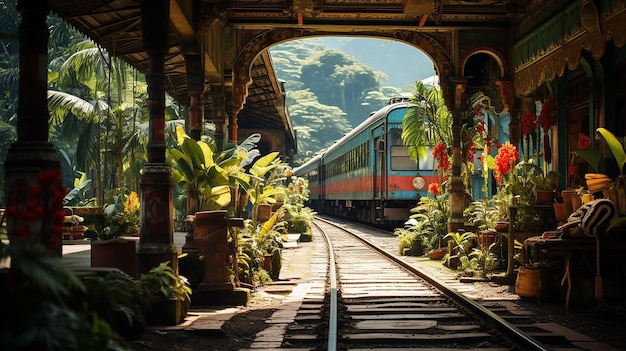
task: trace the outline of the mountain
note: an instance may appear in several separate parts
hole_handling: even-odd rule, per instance
[[[413,86],[415,82],[435,75],[434,65],[431,59],[420,50],[407,44],[391,40],[371,38],[337,37],[321,37],[315,39],[320,43],[330,48],[334,48],[343,51],[349,55],[354,57],[362,63],[386,74],[388,78],[381,80],[381,86],[391,86],[399,88],[404,88],[408,86]]]

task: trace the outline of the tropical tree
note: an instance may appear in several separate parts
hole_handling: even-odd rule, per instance
[[[298,138],[298,152],[296,156],[295,163],[301,163],[317,154],[321,150],[329,146],[335,141],[340,138],[351,129],[350,128],[344,116],[344,112],[337,107],[324,105],[319,102],[314,94],[307,90],[300,90],[288,94],[287,99],[287,104],[289,107],[289,113],[296,130]]]
[[[347,113],[348,120],[354,127],[366,119],[369,114],[369,107],[364,110],[361,104],[368,92],[378,90],[380,81],[385,75],[376,71],[341,51],[335,50],[324,50],[315,54],[302,64],[300,78],[305,83],[304,87],[310,89],[318,98],[321,103],[333,106],[337,106]]]
[[[427,152],[433,152],[433,156],[437,159],[440,171],[447,172],[449,165],[448,150],[452,142],[452,116],[447,109],[441,91],[438,87],[427,87],[420,81],[416,82],[414,95],[411,99],[413,106],[408,109],[403,121],[402,136],[403,142],[407,145],[410,157],[415,160],[427,158]]]
[[[145,148],[139,137],[140,123],[144,121],[141,117],[146,115],[143,103],[146,99],[138,91],[145,91],[145,83],[137,77],[137,73],[121,60],[111,57],[106,51],[87,40],[83,40],[67,46],[66,56],[58,53],[50,63],[49,86],[49,103],[51,118],[51,139],[61,147],[72,145],[73,152],[78,170],[93,170],[91,176],[97,180],[95,193],[102,197],[106,189],[125,187],[137,190],[140,166],[145,162]],[[59,37],[72,37],[59,35]]]

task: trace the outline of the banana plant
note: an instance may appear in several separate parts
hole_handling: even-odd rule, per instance
[[[275,197],[280,194],[284,194],[284,189],[280,187],[274,187],[275,183],[281,179],[276,177],[277,170],[282,161],[276,157],[280,154],[277,152],[273,152],[258,159],[251,167],[248,172],[251,186],[247,191],[249,196],[249,200],[252,205],[252,218],[255,219],[257,215],[259,204],[264,203],[272,204],[276,202]]]
[[[188,195],[192,200],[191,210],[199,211],[218,210],[224,208],[231,203],[230,180],[228,172],[215,161],[214,157],[216,157],[214,150],[210,145],[203,141],[197,141],[189,137],[185,132],[182,126],[176,127],[177,141],[179,149],[174,148],[169,150],[174,162],[174,168],[172,174],[174,181],[183,189],[187,191]]]
[[[609,147],[617,163],[620,173],[623,177],[626,173],[625,165],[626,167],[626,142],[625,138],[620,139],[616,137],[613,133],[604,128],[598,128],[597,130],[604,139]]]

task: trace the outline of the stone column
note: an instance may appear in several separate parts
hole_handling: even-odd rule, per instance
[[[18,10],[23,18],[18,30],[20,45],[19,53],[20,69],[18,98],[19,102],[17,113],[17,141],[10,146],[5,163],[5,195],[7,226],[9,236],[12,245],[28,244],[27,245],[41,244],[50,255],[60,257],[62,253],[61,239],[64,213],[62,203],[65,192],[61,179],[60,165],[55,148],[48,140],[49,130],[49,114],[47,106],[47,67],[48,61],[47,48],[49,35],[46,23],[46,17],[49,11],[47,0],[23,0],[18,3]],[[14,260],[11,265],[20,264]]]
[[[446,101],[453,118],[452,135],[452,150],[451,173],[449,184],[450,207],[451,211],[448,226],[449,232],[455,232],[464,227],[463,213],[466,206],[466,198],[465,188],[461,174],[462,166],[461,143],[461,136],[460,136],[462,125],[461,117],[464,112],[465,89],[467,82],[463,79],[451,79],[451,84],[453,88],[447,96],[450,97]]]
[[[202,111],[202,95],[204,91],[204,76],[202,66],[201,56],[195,44],[185,45],[186,54],[185,55],[187,78],[187,82],[188,92],[190,97],[189,116],[188,120],[189,124],[187,128],[189,136],[195,140],[200,140],[203,128]]]
[[[176,249],[173,244],[174,217],[173,212],[173,181],[170,167],[165,161],[166,157],[165,136],[165,93],[164,84],[165,80],[164,67],[165,56],[168,50],[169,0],[141,0],[141,9],[144,47],[150,58],[150,67],[147,75],[148,91],[149,124],[148,161],[143,168],[143,173],[140,181],[141,197],[141,228],[138,252],[139,264],[139,272],[143,273],[165,261],[171,261],[172,267],[177,271],[177,258]]]

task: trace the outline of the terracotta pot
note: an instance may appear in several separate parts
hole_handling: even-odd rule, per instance
[[[562,190],[561,193],[562,198],[564,203],[572,203],[572,198],[577,196],[577,194],[575,190]]]
[[[269,204],[260,204],[258,205],[257,214],[257,220],[261,222],[264,222],[268,220],[271,216],[271,212],[272,206]]]
[[[508,232],[509,228],[509,222],[497,222],[494,229],[499,232]]]
[[[550,190],[541,189],[537,189],[536,192],[537,204],[542,205],[549,205],[553,203],[554,201],[554,191]]]
[[[447,248],[443,247],[443,248],[434,249],[429,252],[428,255],[430,259],[435,260],[441,260],[447,253]]]
[[[275,212],[283,206],[284,202],[274,202],[276,203],[272,204],[272,212]]]
[[[575,211],[582,205],[582,199],[580,195],[575,194],[571,196],[571,198],[572,210]]]
[[[556,220],[559,221],[564,221],[568,219],[572,212],[572,205],[568,203],[554,203],[553,205],[555,213]]]
[[[490,230],[486,230],[478,233],[477,238],[478,243],[480,246],[487,247],[495,242],[496,235],[498,235],[496,231]],[[508,222],[507,224],[507,229],[508,227]]]
[[[97,241],[93,241],[91,244],[91,267],[108,267],[117,268],[133,277],[137,277],[137,265],[136,240],[120,239],[111,239],[113,240]]]

